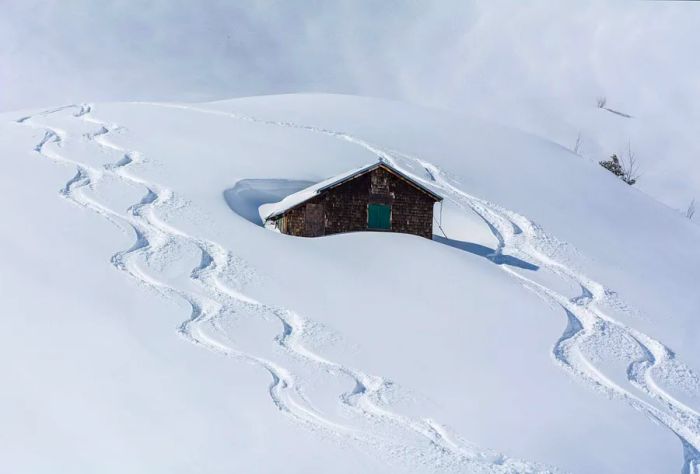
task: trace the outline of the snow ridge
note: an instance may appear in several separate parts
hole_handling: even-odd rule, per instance
[[[19,119],[18,123],[44,130],[44,137],[34,148],[37,153],[61,164],[74,166],[77,172],[64,186],[60,194],[74,203],[91,210],[113,223],[123,231],[134,235],[134,242],[128,249],[117,251],[111,258],[112,265],[130,276],[141,285],[166,297],[183,300],[190,306],[190,316],[178,326],[178,333],[188,341],[212,351],[260,367],[270,375],[269,396],[277,408],[296,422],[314,431],[343,443],[352,443],[380,454],[389,462],[423,467],[431,471],[509,473],[556,472],[538,464],[511,459],[499,453],[479,448],[466,442],[432,419],[407,416],[391,409],[384,396],[393,385],[388,379],[368,374],[325,358],[304,345],[306,328],[313,323],[292,310],[270,306],[246,296],[225,282],[236,279],[237,257],[219,244],[190,235],[168,223],[160,215],[179,206],[177,197],[173,191],[133,174],[134,167],[146,161],[140,152],[123,148],[108,139],[110,133],[120,128],[93,117],[93,105],[83,104],[62,107]],[[274,340],[290,357],[304,361],[326,375],[351,380],[353,389],[339,395],[340,403],[371,424],[402,432],[406,439],[383,436],[375,430],[358,428],[346,422],[341,423],[314,407],[291,369],[267,358],[238,349],[222,328],[222,321],[238,313],[244,313],[279,321],[282,329]],[[35,120],[67,109],[78,109],[71,117],[94,126],[98,130],[83,134],[82,138],[116,155],[115,161],[102,167],[92,166],[72,159],[59,151],[68,137],[67,132]],[[151,273],[138,265],[185,245],[196,247],[201,255],[200,262],[190,271],[189,280],[196,285],[194,289]],[[106,175],[130,186],[143,188],[146,193],[123,213],[112,210],[87,194],[84,190],[95,190]]]
[[[236,113],[177,104],[152,103],[151,105],[198,111],[271,126],[292,128],[331,136],[357,145],[388,161],[391,165],[424,184],[435,189],[448,199],[466,211],[474,211],[486,222],[499,243],[497,249],[490,258],[497,263],[506,255],[517,256],[550,271],[564,280],[576,283],[581,289],[581,295],[570,298],[524,275],[507,265],[498,265],[501,269],[548,302],[562,309],[567,318],[567,327],[552,349],[552,354],[557,363],[571,375],[611,398],[622,400],[672,432],[681,440],[684,456],[681,474],[700,474],[700,414],[675,398],[657,384],[653,377],[654,371],[669,365],[676,359],[675,353],[659,341],[615,319],[603,311],[600,306],[611,300],[615,292],[555,258],[557,239],[547,234],[540,226],[518,213],[464,192],[443,170],[421,158],[382,148],[353,135],[339,131],[290,122],[269,120]],[[632,360],[627,369],[627,381],[636,392],[627,389],[610,379],[583,354],[582,345],[588,340],[603,336],[607,328],[616,328],[640,349],[642,356],[628,354]],[[416,169],[426,175],[417,174]]]

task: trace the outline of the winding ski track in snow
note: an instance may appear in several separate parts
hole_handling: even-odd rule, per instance
[[[137,161],[138,153],[126,150],[100,138],[109,133],[108,125],[88,117],[92,106],[82,105],[74,116],[100,125],[100,130],[85,136],[88,140],[94,140],[102,146],[124,154],[117,161],[101,170],[68,158],[46,145],[53,144],[60,148],[65,140],[66,132],[44,125],[36,125],[30,121],[33,117],[24,117],[17,122],[46,130],[43,139],[35,146],[35,151],[59,163],[76,166],[77,174],[66,183],[60,193],[72,202],[92,210],[116,224],[122,229],[130,229],[136,237],[134,243],[127,249],[116,252],[110,262],[118,269],[127,273],[139,283],[165,296],[181,298],[191,306],[190,317],[179,326],[178,331],[185,338],[208,349],[252,363],[265,369],[273,379],[268,391],[276,406],[303,423],[310,423],[315,427],[323,426],[326,422],[306,407],[298,404],[291,394],[295,389],[294,378],[287,370],[269,361],[236,350],[209,336],[202,328],[224,310],[224,306],[213,298],[178,289],[142,270],[137,263],[139,256],[147,259],[159,252],[179,238],[196,245],[202,253],[202,264],[192,270],[191,278],[208,284],[214,275],[214,269],[222,263],[211,255],[223,255],[227,253],[213,244],[192,238],[160,221],[155,214],[155,208],[168,206],[174,195],[168,190],[128,173],[126,167]],[[78,192],[84,186],[94,187],[106,174],[110,174],[132,185],[143,186],[147,192],[141,200],[128,208],[126,215],[121,215]],[[70,107],[64,107],[39,114],[47,115]]]
[[[242,114],[177,104],[147,103],[155,106],[186,109],[270,126],[292,128],[333,137],[352,143],[380,157],[420,182],[435,189],[464,210],[472,210],[484,220],[498,241],[498,247],[490,258],[497,264],[504,255],[515,255],[548,270],[568,282],[575,282],[581,289],[581,295],[571,298],[528,277],[506,265],[498,265],[501,269],[539,296],[563,310],[567,318],[567,325],[561,337],[555,343],[551,352],[557,363],[573,376],[612,398],[622,400],[673,432],[681,440],[684,456],[681,474],[700,474],[700,414],[675,398],[657,384],[653,377],[654,370],[672,362],[676,357],[675,353],[659,341],[615,319],[600,308],[612,292],[600,283],[552,257],[552,242],[557,242],[535,223],[518,213],[464,192],[439,168],[423,159],[384,148],[345,132],[291,122],[269,120]],[[640,349],[642,357],[630,356],[633,360],[628,366],[626,375],[630,385],[637,389],[637,393],[627,389],[610,379],[583,354],[582,344],[594,337],[604,337],[605,327],[613,327],[619,330]],[[410,171],[416,167],[425,172],[425,177]]]
[[[171,225],[160,217],[158,212],[175,209],[177,198],[171,190],[142,178],[132,172],[132,167],[145,162],[142,154],[135,150],[128,150],[108,140],[109,134],[120,127],[95,118],[91,104],[67,106],[20,118],[17,122],[44,131],[44,136],[33,150],[57,163],[76,167],[76,173],[64,186],[61,193],[65,198],[104,217],[123,231],[134,235],[134,241],[129,248],[116,252],[111,259],[112,266],[127,274],[140,284],[166,297],[184,300],[190,307],[189,317],[179,325],[178,332],[188,341],[212,351],[260,367],[270,375],[269,396],[276,407],[297,422],[327,436],[374,450],[392,462],[419,465],[444,472],[530,473],[553,471],[538,464],[511,459],[494,451],[482,449],[463,441],[433,419],[407,416],[392,410],[384,400],[391,383],[385,378],[368,374],[328,359],[308,348],[304,342],[305,330],[310,321],[290,310],[270,306],[250,298],[224,282],[226,276],[235,275],[236,257],[219,244],[193,236]],[[237,349],[221,328],[220,321],[240,311],[278,320],[282,328],[274,341],[291,356],[304,361],[333,376],[341,375],[352,381],[353,388],[339,396],[339,401],[367,421],[402,431],[423,440],[418,444],[396,439],[348,424],[339,423],[315,408],[304,393],[291,369],[269,359]],[[66,132],[36,119],[74,108],[73,117],[97,128],[81,137],[115,154],[116,160],[100,167],[75,160],[61,150],[68,136]],[[190,271],[189,280],[196,284],[196,289],[173,283],[141,267],[143,263],[180,244],[195,246],[201,254],[200,262]],[[123,213],[112,210],[83,191],[96,190],[106,175],[128,185],[143,188],[146,194]]]

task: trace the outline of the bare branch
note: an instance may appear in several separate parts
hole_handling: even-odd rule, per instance
[[[582,142],[582,136],[580,131],[579,130],[576,140],[573,150],[573,151],[575,154],[579,154]]]
[[[621,177],[623,181],[630,185],[634,185],[641,175],[640,172],[640,167],[637,160],[636,156],[633,152],[631,148],[631,144],[632,143],[628,142],[628,147],[626,159],[623,159],[621,164],[623,173]]]
[[[690,203],[685,213],[685,217],[692,220],[695,214],[696,210],[696,200],[693,198]]]

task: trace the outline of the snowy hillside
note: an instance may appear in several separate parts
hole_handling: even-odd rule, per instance
[[[4,162],[0,286],[6,315],[1,350],[6,366],[0,409],[3,461],[9,472],[292,472],[345,473],[700,472],[700,321],[700,227],[572,152],[536,136],[473,119],[377,99],[329,95],[292,95],[249,98],[202,104],[129,103],[81,104],[1,115],[0,145]],[[380,157],[444,197],[433,241],[400,234],[358,233],[311,239],[289,237],[262,227],[259,209],[313,183],[371,162]]]
[[[700,184],[700,172],[696,171],[696,157],[700,152],[695,137],[695,118],[679,117],[672,108],[665,112],[648,110],[636,104],[623,103],[608,99],[604,107],[598,107],[595,98],[586,96],[565,102],[543,99],[521,101],[514,106],[510,101],[496,107],[489,104],[474,104],[474,110],[479,110],[483,117],[545,137],[595,163],[608,159],[613,153],[627,161],[630,149],[637,163],[639,179],[635,186],[656,199],[679,211],[685,211]]]

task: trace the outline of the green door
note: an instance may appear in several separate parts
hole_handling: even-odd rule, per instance
[[[368,204],[368,219],[367,221],[369,229],[386,230],[391,230],[391,206],[380,204]]]

